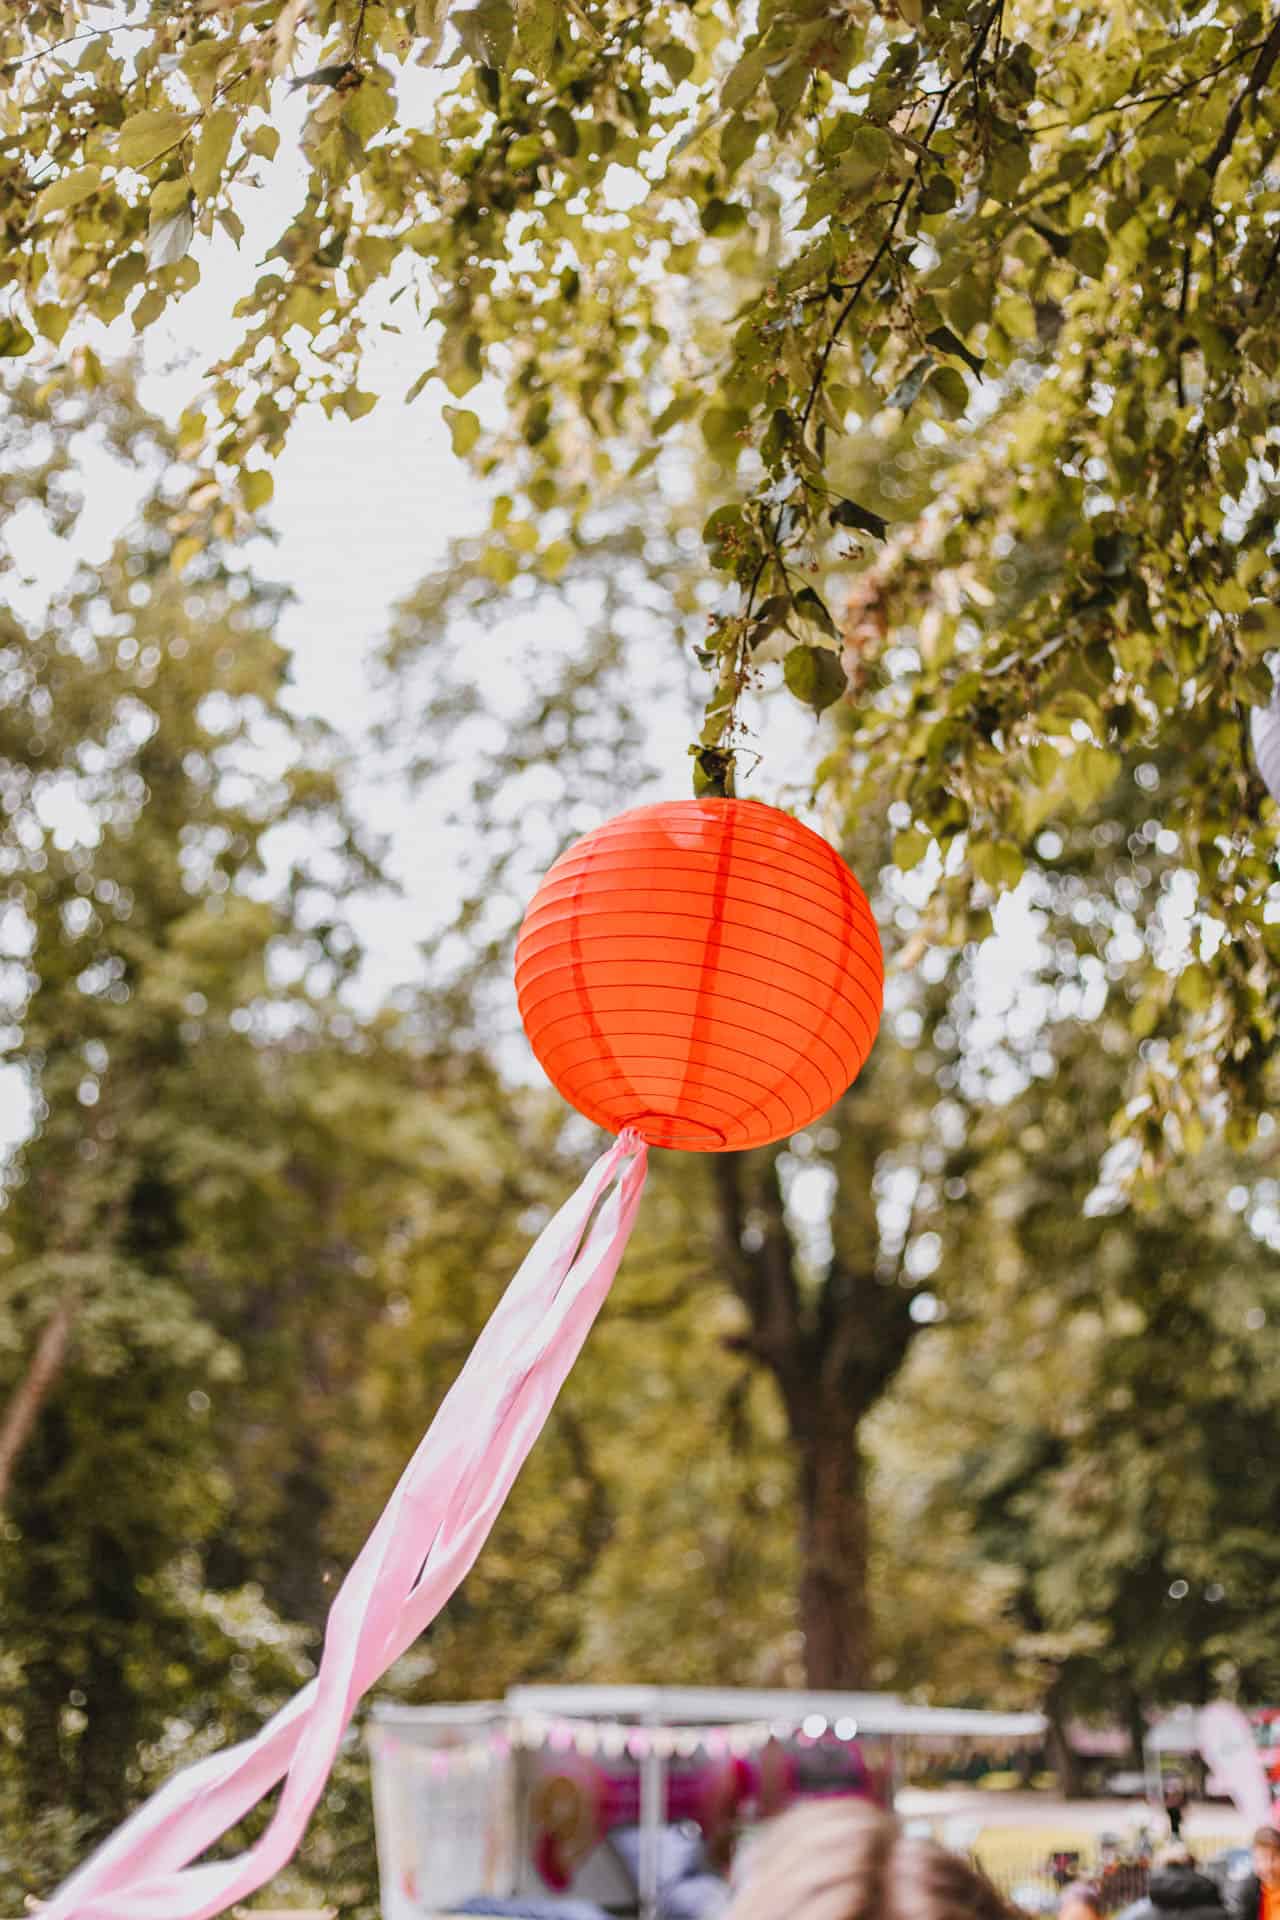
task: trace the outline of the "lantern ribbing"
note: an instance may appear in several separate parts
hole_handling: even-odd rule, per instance
[[[757,801],[707,800],[635,808],[584,837],[551,867],[528,910],[516,947],[516,981],[519,1010],[535,1054],[559,1092],[589,1118],[614,1133],[629,1125],[652,1145],[713,1152],[762,1145],[796,1131],[830,1108],[860,1071],[875,1037],[882,1003],[883,963],[874,919],[861,887],[828,842],[793,818]]]

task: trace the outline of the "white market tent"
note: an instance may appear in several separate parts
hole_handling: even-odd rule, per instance
[[[1042,1742],[1048,1726],[1042,1714],[922,1707],[885,1693],[637,1686],[535,1686],[513,1688],[503,1702],[411,1707],[390,1703],[376,1705],[369,1734],[374,1760],[374,1794],[386,1920],[417,1920],[430,1909],[400,1902],[394,1889],[404,1881],[405,1818],[394,1775],[408,1766],[417,1773],[417,1821],[458,1834],[467,1819],[485,1820],[484,1808],[510,1804],[513,1788],[487,1789],[481,1764],[472,1777],[444,1759],[445,1751],[470,1738],[481,1751],[496,1738],[503,1753],[559,1742],[587,1751],[629,1752],[639,1770],[638,1905],[643,1920],[655,1913],[669,1759],[709,1740],[726,1741],[733,1751],[748,1750],[801,1733],[816,1740],[829,1731],[843,1742],[868,1737],[886,1745],[895,1776],[902,1743],[988,1742],[999,1748]],[[416,1876],[440,1884],[451,1876],[437,1866]],[[469,1813],[464,1796],[480,1794],[480,1805]],[[499,1839],[497,1853],[509,1852]]]
[[[549,1714],[565,1720],[612,1717],[657,1725],[726,1725],[748,1721],[797,1727],[813,1717],[832,1724],[852,1719],[861,1733],[929,1739],[985,1739],[1004,1744],[1042,1739],[1047,1731],[1046,1717],[1036,1712],[1008,1713],[916,1706],[884,1693],[612,1686],[568,1687],[517,1687],[508,1692],[505,1703],[512,1714]]]

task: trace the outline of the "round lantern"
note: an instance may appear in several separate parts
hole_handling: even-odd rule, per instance
[[[717,799],[648,805],[623,814],[581,839],[551,867],[530,906],[518,937],[515,972],[519,1010],[533,1051],[555,1087],[586,1117],[615,1134],[629,1127],[650,1145],[698,1151],[724,1151],[763,1145],[795,1132],[829,1109],[859,1073],[875,1038],[882,1006],[883,964],[877,929],[863,890],[829,844],[806,826],[761,802]]]
[[[1280,803],[1280,693],[1265,707],[1253,707],[1250,716],[1251,735],[1255,759],[1263,781],[1273,799]]]

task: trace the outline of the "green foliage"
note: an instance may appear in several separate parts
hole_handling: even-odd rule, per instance
[[[1062,1033],[1060,1079],[979,1120],[971,1134],[965,1207],[983,1254],[980,1295],[958,1270],[943,1276],[950,1315],[920,1341],[877,1435],[887,1538],[918,1560],[922,1541],[950,1535],[954,1587],[997,1597],[1006,1676],[1038,1689],[1060,1720],[1082,1713],[1137,1724],[1145,1707],[1218,1696],[1271,1699],[1278,1684],[1269,1517],[1275,1512],[1280,1409],[1275,1390],[1275,1323],[1280,1285],[1273,1185],[1264,1155],[1231,1163],[1209,1155],[1143,1215],[1116,1209],[1095,1188],[1106,1096],[1081,1099],[1081,1090],[1120,1072],[1129,1036],[1117,1021]],[[921,1608],[899,1659],[911,1663],[940,1623]],[[922,1444],[944,1413],[947,1449]]]
[[[288,1082],[267,1051],[291,1034],[286,1063],[321,1045],[342,1052],[326,1001],[353,961],[340,896],[373,870],[343,816],[332,748],[282,706],[286,659],[271,633],[281,596],[252,582],[216,544],[206,547],[181,586],[168,563],[168,499],[147,491],[136,527],[96,566],[78,566],[37,617],[4,619],[0,783],[4,795],[5,1055],[25,1072],[33,1108],[33,1134],[6,1168],[5,1232],[0,1247],[0,1351],[6,1403],[0,1438],[5,1508],[0,1584],[6,1618],[3,1806],[7,1897],[38,1890],[183,1755],[244,1736],[305,1677],[309,1624],[283,1620],[256,1564],[209,1570],[235,1514],[236,1422],[261,1405],[269,1344],[245,1307],[247,1246],[274,1215],[288,1177]],[[169,440],[120,379],[93,397],[58,383],[4,395],[7,495],[74,537],[79,502],[65,485],[95,428],[142,477]],[[275,828],[305,820],[331,847],[325,888],[284,864],[267,887]]]
[[[403,298],[428,336],[420,382],[458,402],[483,385],[492,409],[448,408],[455,451],[501,481],[509,526],[477,560],[496,583],[564,574],[602,501],[676,451],[711,459],[722,501],[706,518],[707,559],[729,584],[700,648],[714,681],[694,762],[700,790],[728,791],[742,744],[741,697],[779,652],[797,698],[844,721],[842,752],[822,764],[857,805],[870,785],[909,812],[908,829],[970,858],[949,875],[937,925],[957,939],[1014,880],[1047,819],[1091,812],[1122,773],[1153,759],[1165,769],[1162,817],[1180,837],[1202,924],[1224,926],[1195,1006],[1181,993],[1177,1073],[1203,1115],[1223,1096],[1243,1127],[1266,1106],[1273,1023],[1265,910],[1274,829],[1244,747],[1247,707],[1269,695],[1275,470],[1270,447],[1279,289],[1272,175],[1280,25],[1244,3],[1193,20],[1176,0],[1064,13],[1046,0],[944,0],[903,9],[767,0],[753,14],[722,4],[382,4],[377,0],[213,10],[189,0],[122,36],[81,7],[3,11],[4,92],[5,351],[78,353],[80,315],[150,324],[212,260],[216,233],[237,235],[256,184],[283,178],[279,110],[293,88],[305,102],[298,204],[238,311],[239,331],[183,423],[190,491],[170,507],[183,560],[269,498],[265,469],[306,401],[357,417],[375,402],[358,384],[365,344]],[[825,656],[843,580],[857,603],[842,662]],[[426,106],[417,69],[442,61]]]

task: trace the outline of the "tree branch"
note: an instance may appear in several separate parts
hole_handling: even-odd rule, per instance
[[[79,1286],[71,1285],[64,1293],[41,1333],[25,1375],[13,1392],[0,1425],[0,1512],[6,1507],[15,1469],[46,1402],[64,1367],[80,1302]]]
[[[1131,96],[1096,109],[1078,118],[1068,115],[1055,122],[1037,122],[1036,131],[1038,135],[1068,127],[1077,128],[1087,126],[1098,118],[1125,113],[1138,106],[1154,104],[1159,108],[1177,101],[1217,78],[1261,47],[1264,42],[1260,39],[1246,44],[1209,68],[1169,89]],[[1156,119],[1159,114],[1152,114],[1143,125]]]
[[[1280,225],[1278,225],[1275,240],[1255,290],[1251,304],[1256,305],[1260,300],[1264,291],[1273,275],[1280,257]]]
[[[24,67],[54,54],[71,45],[121,32],[135,32],[143,30],[144,22],[134,26],[120,23],[115,25],[104,27],[70,35],[47,46],[0,64],[0,76],[11,76]]]
[[[1238,134],[1247,103],[1261,93],[1280,54],[1280,14],[1278,14],[1261,44],[1256,62],[1229,110],[1218,140],[1212,152],[1204,164],[1211,183],[1230,151]]]
[[[800,422],[802,433],[807,426],[823,384],[829,360],[843,329],[863,292],[891,246],[900,219],[919,180],[929,155],[922,151],[913,173],[902,190],[893,209],[885,233],[868,266],[855,285],[835,321],[818,360]],[[992,0],[965,70],[970,77],[975,76],[992,27],[1002,17],[1004,0]],[[921,148],[927,149],[957,84],[957,79],[943,90],[932,113]]]
[[[760,1197],[768,1219],[763,1246],[749,1254],[741,1244],[747,1223],[741,1171],[748,1158],[739,1152],[713,1156],[712,1175],[718,1202],[722,1238],[730,1283],[751,1318],[751,1335],[736,1344],[738,1350],[749,1351],[776,1372],[783,1366],[800,1330],[800,1301],[794,1273],[794,1253],[784,1216],[776,1157],[771,1161],[765,1191]]]

